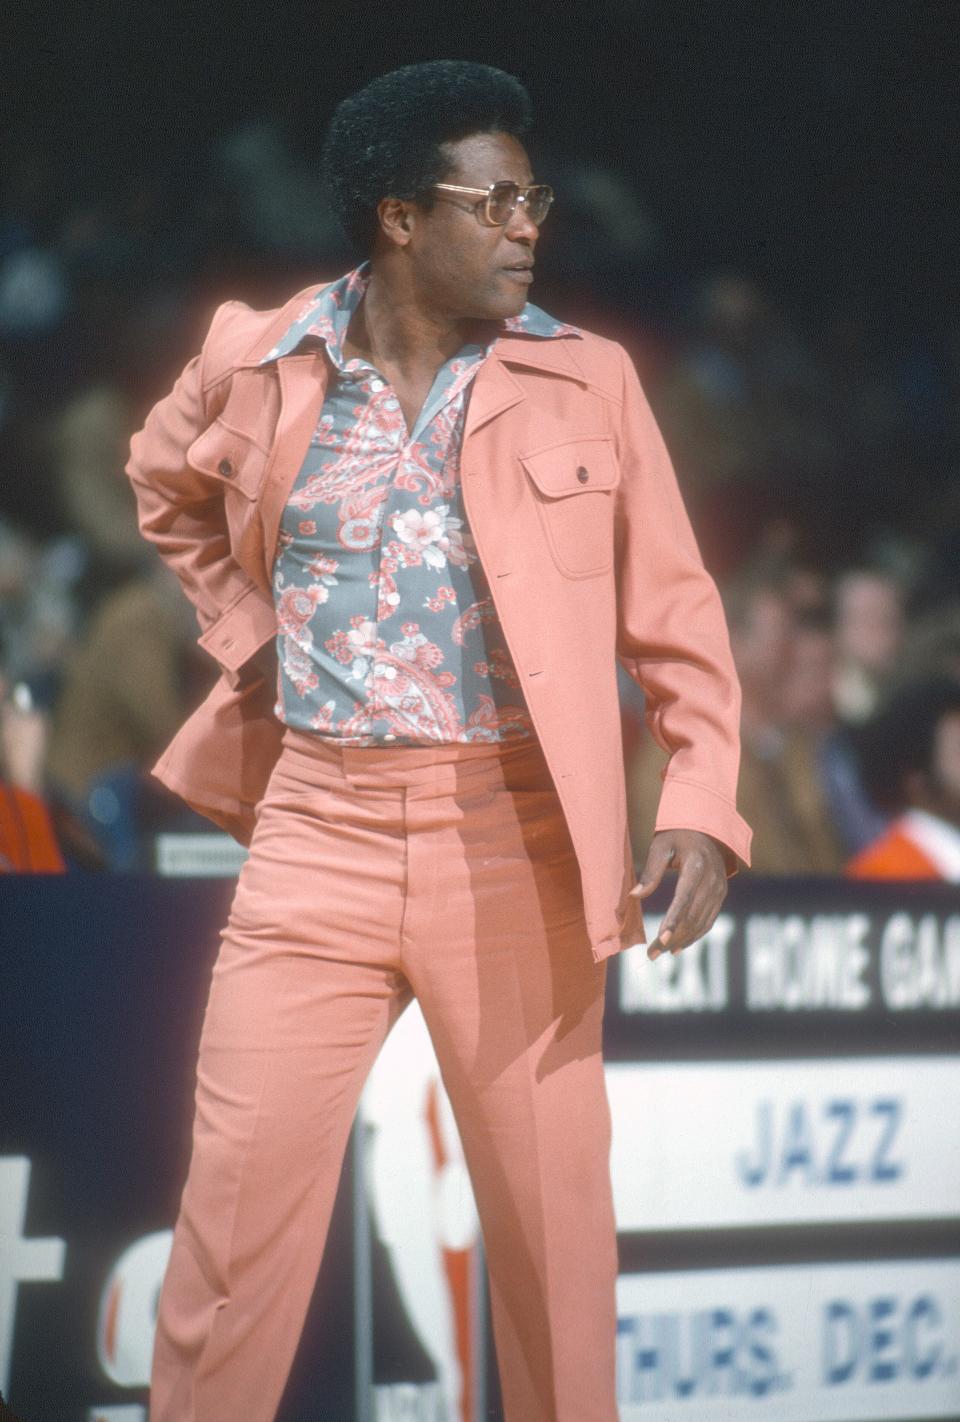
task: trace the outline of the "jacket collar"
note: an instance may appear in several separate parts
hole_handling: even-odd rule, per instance
[[[584,373],[575,353],[575,342],[566,340],[535,341],[528,337],[505,333],[497,340],[493,354],[502,364],[526,367],[564,376],[580,381],[584,381]]]
[[[318,314],[322,314],[332,302],[341,310],[346,305],[354,307],[366,283],[366,267],[362,266],[344,277],[320,288],[313,286],[300,291],[281,307],[273,320],[238,364],[243,367],[265,365],[311,349],[324,347],[324,335],[310,329]],[[576,327],[559,321],[530,302],[519,315],[505,321],[493,347],[493,354],[499,361],[542,370],[583,381],[583,373],[568,348],[582,340],[582,333]],[[308,337],[313,337],[309,346],[303,344]]]

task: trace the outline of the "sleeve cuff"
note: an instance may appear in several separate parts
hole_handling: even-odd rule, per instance
[[[272,598],[254,583],[198,637],[198,643],[220,666],[225,673],[235,675],[258,650],[276,634],[276,616]]]
[[[709,787],[668,775],[662,789],[654,832],[669,829],[688,829],[706,833],[718,841],[728,851],[727,866],[729,875],[737,871],[738,861],[749,867],[752,832],[731,801]]]

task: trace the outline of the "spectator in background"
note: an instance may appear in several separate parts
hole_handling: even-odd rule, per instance
[[[785,875],[839,872],[845,856],[833,822],[821,761],[822,741],[833,725],[829,675],[832,659],[829,632],[817,625],[817,614],[794,603],[807,595],[810,578],[798,579],[794,567],[760,564],[747,569],[725,589],[724,600],[733,654],[742,689],[741,758],[738,799],[754,828],[753,871]],[[638,847],[647,842],[655,813],[666,756],[648,735],[631,749],[626,765],[631,842]]]
[[[793,652],[783,671],[784,726],[810,745],[813,755],[813,768],[824,811],[844,858],[855,853],[881,833],[889,820],[874,807],[864,791],[849,729],[837,716],[834,694],[837,654],[829,597],[822,579],[818,581],[812,571],[797,568],[788,573],[787,585],[794,613]],[[813,590],[819,585],[822,595],[815,599]]]
[[[61,661],[76,629],[73,585],[83,558],[72,538],[57,539],[43,548],[0,519],[0,845],[0,872],[56,872],[64,869],[64,861],[90,868],[102,868],[102,857],[78,823],[48,792],[46,768],[52,706],[58,693]]]
[[[656,401],[666,440],[681,473],[696,490],[719,484],[740,491],[761,484],[775,472],[778,483],[791,483],[797,475],[828,467],[834,453],[822,416],[821,383],[812,356],[787,319],[758,286],[746,277],[726,272],[706,279],[699,290],[693,333],[663,382]]]
[[[49,811],[40,791],[47,727],[46,715],[33,705],[28,688],[23,683],[12,688],[0,668],[0,873],[59,873],[66,869]]]
[[[834,685],[834,697],[839,715],[846,723],[857,724],[869,718],[878,705],[884,685],[892,674],[903,644],[905,627],[904,590],[899,580],[888,571],[866,568],[852,568],[838,579],[835,589],[835,618],[837,649],[837,664]]]
[[[210,681],[205,660],[195,643],[196,623],[172,575],[161,565],[144,579],[127,583],[104,600],[70,660],[55,715],[48,764],[51,785],[96,837],[112,869],[144,868],[147,836],[162,829],[206,827],[149,778],[149,769],[189,712],[199,703]]]
[[[740,799],[753,815],[755,842],[753,865],[755,872],[775,874],[833,873],[839,870],[843,856],[831,815],[820,766],[821,740],[831,723],[831,709],[823,674],[831,659],[831,650],[813,615],[805,613],[802,622],[792,601],[796,582],[791,570],[761,569],[748,570],[728,588],[725,598],[732,649],[743,693]]]
[[[347,254],[344,239],[316,171],[295,153],[279,125],[271,119],[246,121],[232,129],[215,144],[211,157],[213,187],[222,205],[222,218],[238,239],[266,258],[309,261],[315,269],[318,260],[336,263]]]
[[[87,577],[96,592],[146,568],[133,498],[122,474],[133,416],[128,400],[117,386],[106,381],[79,390],[50,421],[45,434],[54,465],[56,494],[71,525],[82,535],[88,555]]]
[[[77,617],[75,586],[85,562],[83,547],[78,538],[68,536],[52,540],[43,546],[0,518],[0,640],[3,646],[3,670],[11,686],[23,682],[29,686],[33,705],[48,708],[56,695],[61,663],[76,631]]]
[[[897,667],[897,679],[905,684],[936,676],[944,676],[960,682],[960,600],[952,599],[930,609],[912,623]]]
[[[846,875],[858,879],[922,879],[960,883],[960,679],[930,678],[898,690],[870,723],[862,728],[859,740],[864,782],[877,805],[898,815],[889,828],[847,865]]]

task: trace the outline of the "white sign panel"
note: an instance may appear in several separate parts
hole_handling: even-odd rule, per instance
[[[617,1382],[620,1422],[810,1422],[877,1422],[881,1419],[957,1418],[960,1414],[960,1260],[840,1264],[625,1275],[618,1282]]]
[[[743,1007],[747,1012],[801,1014],[806,1012],[953,1011],[960,1005],[960,915],[912,914],[902,910],[888,915],[853,912],[720,914],[708,933],[675,957],[667,953],[651,963],[644,948],[630,948],[619,959],[619,1007],[624,1014],[708,1013]],[[742,955],[745,979],[742,999],[730,999],[729,970],[731,955]],[[651,941],[659,929],[660,915],[646,914],[647,934]]]
[[[624,1013],[718,1012],[728,1007],[728,948],[736,923],[731,915],[721,913],[705,936],[693,942],[678,956],[667,953],[652,962],[647,956],[645,947],[634,947],[625,951],[619,958],[619,1006]],[[646,912],[644,916],[648,942],[652,942],[659,930],[663,917]]]
[[[852,1059],[609,1065],[606,1076],[613,1118],[612,1172],[619,1230],[650,1231],[855,1220],[947,1218],[960,1215],[960,1061],[957,1057]]]

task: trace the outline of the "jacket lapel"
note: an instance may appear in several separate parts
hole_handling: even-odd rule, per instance
[[[280,408],[269,466],[260,500],[264,567],[269,586],[272,577],[280,520],[320,416],[330,373],[323,352],[317,349],[282,357],[276,363],[280,388]],[[507,365],[531,368],[577,380],[584,379],[564,340],[543,341],[502,336],[491,359],[485,362],[472,385],[464,430],[464,441],[496,417],[526,399],[522,385]],[[311,292],[305,291],[288,303],[266,337],[261,337],[243,364],[247,366],[258,364]]]
[[[323,287],[322,282],[297,293],[278,309],[266,332],[262,332],[243,357],[237,364],[237,368],[248,368],[260,365],[286,333],[294,322]]]
[[[525,398],[521,385],[496,357],[492,357],[481,366],[471,386],[464,428],[464,443],[477,430],[499,414],[517,404]]]
[[[530,337],[519,337],[508,334],[500,337],[496,345],[495,354],[497,360],[506,364],[540,370],[585,382],[584,374],[576,359],[573,348],[581,343],[575,338],[538,339]]]
[[[264,563],[269,583],[272,577],[280,521],[291,490],[304,459],[321,413],[328,380],[327,362],[318,350],[279,359],[277,365],[280,388],[280,410],[274,437],[271,459],[260,503],[264,542]]]
[[[509,336],[500,337],[490,358],[483,363],[472,386],[464,432],[464,441],[494,418],[526,398],[522,383],[508,367],[533,369],[585,383],[583,374],[569,348],[572,342],[566,339],[541,340]]]

